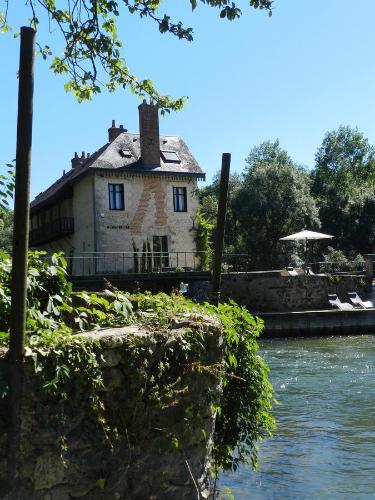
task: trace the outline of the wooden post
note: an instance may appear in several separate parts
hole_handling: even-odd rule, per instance
[[[222,162],[220,182],[219,200],[217,222],[217,231],[214,252],[212,276],[212,281],[211,302],[216,305],[219,303],[220,297],[221,275],[222,261],[224,242],[225,226],[227,206],[228,190],[230,167],[231,155],[228,153],[223,153],[222,158]]]
[[[21,35],[19,77],[16,165],[13,243],[11,287],[11,310],[9,356],[9,407],[8,448],[7,452],[8,464],[8,478],[10,482],[15,483],[19,475],[18,462],[20,443],[21,417],[21,406],[25,334],[26,322],[27,264],[29,225],[29,196],[32,132],[33,102],[34,60],[35,31],[28,27],[21,27]]]

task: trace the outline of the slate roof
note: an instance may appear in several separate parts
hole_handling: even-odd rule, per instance
[[[205,179],[205,175],[198,164],[185,143],[180,137],[174,136],[160,136],[160,150],[173,152],[177,153],[180,162],[165,162],[162,155],[160,159],[160,166],[152,168],[143,165],[140,159],[140,135],[124,132],[118,135],[113,141],[105,145],[85,160],[83,161],[82,165],[70,170],[48,188],[35,197],[30,206],[32,210],[48,204],[56,197],[63,193],[65,189],[69,189],[73,183],[88,172],[94,170],[116,170],[124,172],[139,173],[150,175],[156,174],[163,175],[173,175],[190,176],[202,179]],[[120,150],[129,150],[129,156],[123,156]]]

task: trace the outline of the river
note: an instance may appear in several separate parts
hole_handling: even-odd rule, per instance
[[[273,438],[260,443],[259,470],[254,472],[248,467],[243,467],[235,473],[223,474],[220,479],[221,498],[230,498],[223,490],[228,486],[237,500],[258,499],[356,499],[375,498],[375,336],[362,336],[263,340],[261,351],[271,370],[270,375],[279,404],[273,410],[278,424]]]

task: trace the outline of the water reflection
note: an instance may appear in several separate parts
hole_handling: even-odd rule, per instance
[[[375,336],[345,337],[298,339],[277,339],[262,342],[262,353],[271,369],[270,375],[279,404],[274,411],[278,425],[274,438],[262,443],[260,453],[260,470],[256,472],[243,468],[234,474],[224,474],[219,484],[230,487],[237,500],[258,499],[358,499],[375,498]]]

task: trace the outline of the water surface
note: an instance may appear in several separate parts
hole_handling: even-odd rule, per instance
[[[350,337],[333,337],[302,339],[279,339],[262,341],[262,355],[266,360],[271,370],[270,376],[279,405],[275,407],[274,412],[278,426],[273,438],[261,443],[259,457],[260,467],[257,473],[243,467],[235,473],[222,475],[220,482],[221,489],[228,485],[237,500],[258,499],[358,499],[375,498],[375,336],[355,336]]]

